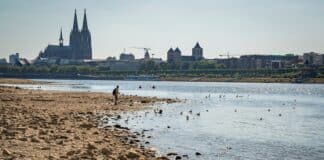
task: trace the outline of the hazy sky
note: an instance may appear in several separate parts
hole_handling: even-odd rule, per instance
[[[72,28],[74,9],[76,8],[78,12],[79,27],[81,26],[83,17],[83,9],[87,8],[88,23],[92,36],[93,58],[105,58],[109,56],[118,56],[124,48],[128,51],[135,53],[136,58],[141,58],[144,54],[142,50],[128,49],[129,46],[150,47],[157,57],[166,58],[166,53],[169,48],[178,46],[184,54],[191,54],[191,49],[198,40],[204,49],[204,56],[208,58],[216,57],[227,52],[234,55],[249,54],[267,54],[271,53],[280,54],[290,53],[301,54],[309,51],[324,52],[324,0],[0,0],[0,56],[8,59],[8,55],[18,51],[22,56],[31,59],[36,57],[40,51],[45,49],[48,44],[58,44],[60,26],[63,30],[64,42],[68,44],[70,32]]]

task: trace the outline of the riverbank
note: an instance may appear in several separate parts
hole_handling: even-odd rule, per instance
[[[3,84],[35,84],[33,85],[42,84],[50,84],[51,82],[40,81],[36,81],[28,79],[21,79],[5,78],[0,78],[0,85]]]
[[[144,78],[140,76],[136,78],[128,78],[124,76],[101,77],[99,76],[65,76],[63,75],[59,76],[55,76],[33,75],[12,75],[10,76],[4,76],[8,78],[4,78],[7,79],[24,79],[20,82],[18,81],[14,81],[10,83],[24,84],[26,79],[26,78],[31,79],[63,79],[86,80],[132,80],[145,81],[149,80],[154,81],[173,81],[196,82],[236,82],[259,83],[305,83],[324,84],[324,78],[308,78],[304,79],[301,81],[295,78],[284,78],[262,77],[245,77],[241,78],[221,77],[199,76],[158,76],[154,78],[150,79],[151,78]],[[27,84],[31,84],[36,82],[27,82]],[[1,77],[0,79],[0,84],[1,82]]]
[[[102,159],[166,159],[166,157],[156,157],[155,151],[145,148],[141,145],[139,140],[140,134],[136,134],[131,132],[126,128],[117,125],[104,127],[101,124],[101,119],[105,116],[112,118],[118,118],[120,113],[125,112],[130,112],[142,109],[156,102],[164,102],[171,103],[176,101],[169,99],[163,99],[121,95],[118,105],[113,105],[113,98],[112,94],[83,92],[69,92],[47,91],[22,89],[18,87],[10,87],[0,86],[0,159]],[[43,83],[38,81],[7,79],[0,79],[0,84],[29,84],[30,81],[32,84]]]
[[[289,78],[280,78],[262,77],[258,77],[238,78],[225,78],[205,77],[184,77],[186,76],[179,77],[175,76],[171,77],[170,76],[166,77],[161,77],[160,80],[163,81],[180,81],[199,82],[238,82],[257,83],[297,83],[295,79]],[[307,78],[309,79],[305,79],[302,83],[313,83],[324,84],[324,78]]]

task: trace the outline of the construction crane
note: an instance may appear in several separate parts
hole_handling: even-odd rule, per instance
[[[149,50],[151,50],[151,48],[141,47],[130,47],[132,48],[139,49],[143,49],[144,51],[144,59],[150,59]],[[153,53],[152,56],[154,55]]]
[[[220,55],[218,56],[223,57],[227,56],[228,60],[230,57],[230,55],[228,51],[226,55]]]

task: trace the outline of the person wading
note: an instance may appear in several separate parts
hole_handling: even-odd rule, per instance
[[[113,92],[114,100],[114,104],[117,105],[118,97],[119,91],[119,87],[117,84],[116,88],[114,88]]]

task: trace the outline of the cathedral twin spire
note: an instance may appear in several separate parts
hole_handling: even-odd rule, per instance
[[[76,8],[74,14],[73,29],[72,27],[71,36],[72,34],[74,35],[80,33],[78,25],[77,13]],[[85,8],[84,10],[84,15],[82,28],[81,32],[89,32],[87,23],[86,10]],[[59,42],[61,46],[61,42],[63,47],[63,38],[62,33],[62,29],[61,27]]]
[[[84,14],[82,28],[80,32],[79,28],[78,23],[76,10],[75,9],[73,27],[71,32],[70,35],[70,47],[72,48],[73,52],[73,57],[76,59],[92,59],[92,54],[91,37],[90,30],[89,32],[87,21],[86,10],[84,10]]]
[[[75,8],[74,19],[72,32],[75,31],[73,32],[78,32],[79,30],[78,26],[77,17],[76,9]]]
[[[88,31],[87,19],[86,14],[86,9],[84,9],[84,15],[83,22],[82,31]]]
[[[74,19],[72,33],[74,30],[74,32],[78,31],[79,33],[78,23],[76,10],[75,8]],[[88,31],[88,28],[86,14],[86,9],[84,9],[84,15],[82,28],[81,32],[84,31]]]
[[[63,41],[64,41],[63,37],[62,28],[60,29],[59,38],[59,45],[55,46],[54,45],[50,45],[46,48],[44,52],[40,54],[40,57],[55,58],[70,59],[77,60],[92,59],[92,51],[91,38],[91,34],[88,28],[86,12],[86,10],[84,10],[84,15],[82,27],[81,32],[79,29],[77,15],[76,11],[75,9],[74,16],[73,26],[70,34],[69,43],[68,45],[64,45]]]

